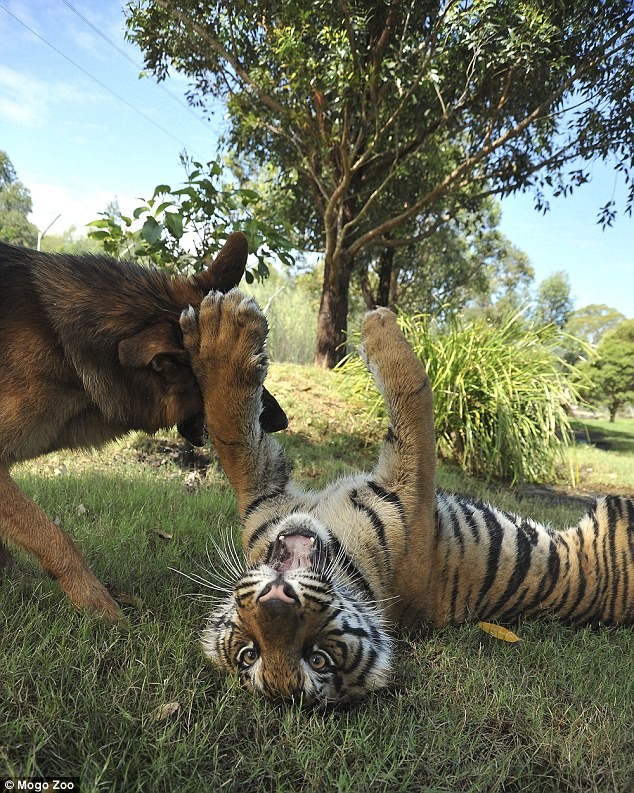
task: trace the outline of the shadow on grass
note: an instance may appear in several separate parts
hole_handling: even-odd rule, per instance
[[[612,425],[607,421],[586,421],[576,420],[571,422],[575,435],[575,440],[579,443],[588,443],[603,451],[611,451],[624,454],[634,454],[634,422],[631,422],[631,429],[623,428],[624,420]]]

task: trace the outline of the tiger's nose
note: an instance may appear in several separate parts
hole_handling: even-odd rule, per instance
[[[274,605],[280,603],[288,605],[299,605],[298,598],[291,585],[280,577],[267,585],[258,598],[259,603]]]

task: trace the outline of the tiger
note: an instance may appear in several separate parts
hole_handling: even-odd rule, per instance
[[[268,366],[266,349],[267,321],[254,300],[235,289],[225,295],[212,291],[197,310],[189,307],[181,316],[182,335],[205,400],[207,428],[237,501],[245,563],[229,591],[216,603],[203,631],[203,652],[217,666],[235,676],[248,688],[273,699],[332,705],[357,699],[389,684],[393,667],[395,630],[423,624],[436,628],[472,621],[511,622],[521,615],[548,614],[570,625],[628,625],[634,623],[634,502],[624,497],[601,497],[577,525],[562,531],[435,488],[436,455],[432,395],[427,372],[400,330],[395,314],[383,307],[371,311],[363,318],[359,351],[387,408],[388,430],[373,471],[341,477],[320,491],[304,489],[292,480],[290,465],[280,443],[261,429],[262,392]]]

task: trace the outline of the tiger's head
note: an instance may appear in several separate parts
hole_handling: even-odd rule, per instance
[[[217,666],[237,674],[245,685],[271,698],[290,699],[308,704],[334,703],[357,698],[386,684],[391,668],[392,647],[384,618],[374,602],[372,592],[358,570],[354,568],[338,542],[319,521],[307,514],[296,513],[270,525],[258,544],[258,558],[237,580],[230,595],[214,610],[203,634],[204,652]]]

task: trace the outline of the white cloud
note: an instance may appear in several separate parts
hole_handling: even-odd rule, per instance
[[[79,85],[60,81],[46,81],[0,64],[0,115],[12,121],[34,126],[43,124],[51,108],[66,103],[83,106],[102,99],[97,97],[94,90],[83,90]]]
[[[100,53],[100,44],[97,37],[88,31],[80,30],[73,27],[66,32],[75,47],[90,55],[93,59],[99,57]]]
[[[47,97],[44,83],[0,64],[0,113],[11,120],[29,124],[35,123],[47,105]]]
[[[9,121],[21,124],[31,124],[35,122],[37,118],[37,108],[33,105],[27,105],[21,102],[15,101],[7,97],[0,96],[0,115],[5,121]]]
[[[49,233],[58,234],[73,225],[83,232],[85,224],[97,218],[99,212],[104,211],[108,203],[116,198],[123,213],[130,212],[140,203],[136,197],[129,195],[118,195],[101,190],[96,190],[91,186],[83,186],[73,189],[54,184],[46,183],[28,182],[33,204],[33,210],[29,218],[40,229],[44,229],[59,215]]]

